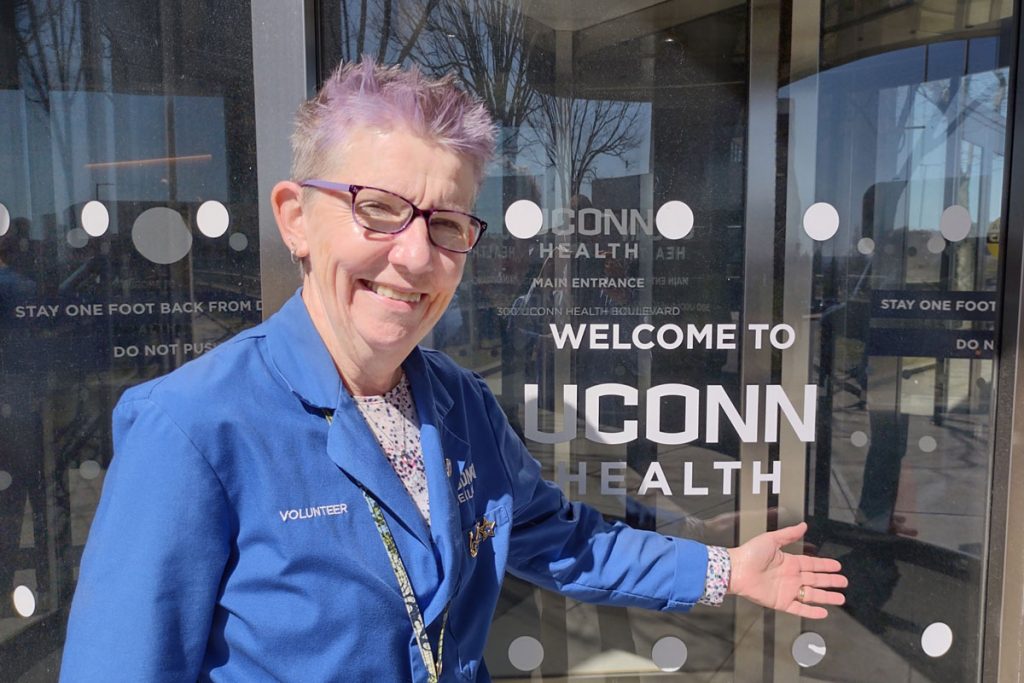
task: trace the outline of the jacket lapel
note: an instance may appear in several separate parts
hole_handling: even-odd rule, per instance
[[[363,488],[423,545],[429,548],[431,543],[430,535],[421,513],[392,466],[387,459],[351,397],[343,388],[329,432],[327,450],[329,456],[336,465]]]
[[[446,457],[455,460],[455,454],[460,448],[468,451],[469,445],[443,428],[443,419],[453,405],[453,400],[445,388],[430,371],[421,352],[417,347],[403,365],[409,380],[421,425],[421,438],[430,504],[430,531],[436,553],[441,564],[442,580],[437,592],[423,611],[425,622],[431,623],[450,601],[458,586],[462,564],[462,533],[458,507],[453,490],[453,483],[459,472],[448,473],[445,461]]]

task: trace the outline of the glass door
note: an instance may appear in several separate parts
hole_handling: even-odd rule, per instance
[[[789,140],[779,153],[787,155],[785,264],[783,318],[805,320],[799,332],[807,347],[781,358],[782,375],[806,377],[818,386],[818,439],[808,449],[806,511],[815,529],[814,542],[843,561],[851,582],[845,614],[813,628],[828,647],[828,654],[814,670],[826,680],[869,669],[871,679],[944,681],[979,679],[990,495],[997,274],[1007,133],[1009,5],[994,3],[827,3],[820,7],[819,62],[793,60],[778,102]],[[793,35],[797,36],[802,18],[794,2]]]
[[[578,604],[510,579],[492,628],[486,661],[496,679],[632,680],[673,671],[679,680],[978,680],[992,445],[993,350],[1007,117],[1010,2],[960,0],[735,2],[612,1],[555,3],[388,0],[373,3],[324,0],[319,7],[322,69],[363,54],[456,76],[487,103],[501,127],[500,155],[490,169],[477,208],[502,229],[487,234],[432,342],[485,377],[528,446],[569,496],[637,526],[732,545],[768,528],[805,519],[811,524],[807,551],[842,558],[852,582],[848,607],[815,624],[735,603],[678,617]]]
[[[199,3],[186,0],[138,4],[97,0],[11,0],[0,7],[0,118],[5,124],[0,144],[0,419],[0,676],[4,681],[56,680],[68,611],[82,552],[111,456],[111,409],[125,388],[167,372],[261,319],[250,7],[248,2]]]

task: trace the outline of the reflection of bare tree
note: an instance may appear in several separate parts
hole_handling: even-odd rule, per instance
[[[83,65],[90,52],[91,44],[87,39],[82,28],[88,20],[88,7],[80,0],[15,0],[14,14],[15,20],[13,35],[26,99],[40,107],[50,119],[52,133],[57,147],[62,152],[56,156],[60,159],[66,188],[70,188],[71,181],[70,139],[73,122],[70,102],[83,88],[85,76]],[[54,111],[54,93],[60,93],[60,110]]]
[[[468,90],[482,99],[503,129],[501,153],[506,162],[513,163],[520,148],[520,133],[528,123],[535,130],[523,142],[537,145],[543,150],[542,160],[557,169],[566,197],[578,194],[583,182],[595,174],[595,162],[602,155],[619,157],[638,143],[635,127],[639,117],[639,108],[632,104],[544,95],[538,91],[530,75],[538,70],[534,36],[527,34],[520,2],[480,2],[476,0],[447,0],[436,5],[429,17],[425,31],[411,54],[413,60],[434,73],[455,72]],[[405,20],[398,25],[419,30],[419,25]],[[402,34],[401,42],[412,44],[415,36]]]
[[[337,16],[328,18],[328,39],[338,46],[342,59],[349,60],[374,52],[378,61],[401,63],[409,59],[433,74],[455,73],[467,90],[482,99],[502,129],[501,152],[505,164],[514,164],[521,146],[536,145],[541,161],[556,168],[565,198],[578,194],[583,183],[596,174],[596,161],[603,156],[620,158],[640,141],[636,132],[640,108],[631,103],[548,95],[540,93],[531,74],[540,71],[534,34],[527,31],[521,0],[362,0],[358,3],[331,3]]]
[[[475,0],[453,0],[438,4],[435,0],[436,9],[430,14],[425,33],[412,54],[412,59],[433,73],[456,73],[466,89],[483,100],[498,123],[503,127],[502,152],[506,159],[513,161],[518,152],[518,130],[536,109],[536,91],[527,78],[535,52],[525,33],[523,15],[518,2],[479,2]],[[420,26],[414,23],[413,30],[420,30]],[[428,16],[425,9],[420,16]]]
[[[323,28],[326,32],[326,39],[337,48],[342,61],[354,61],[369,53],[379,62],[401,63],[405,62],[424,29],[430,16],[441,0],[361,0],[358,4],[350,2],[340,2],[326,3]]]
[[[640,143],[636,129],[641,109],[634,103],[544,95],[540,97],[533,128],[539,145],[548,163],[557,170],[562,189],[567,198],[577,195],[585,181],[594,177],[596,173],[595,163],[600,156],[620,158]]]
[[[47,113],[51,112],[51,92],[56,91],[76,91],[81,89],[84,77],[81,61],[82,38],[81,21],[81,0],[48,0],[41,2],[34,0],[15,0],[15,26],[19,28],[14,33],[17,50],[26,79],[31,85],[31,89],[26,89],[26,99],[42,106]]]

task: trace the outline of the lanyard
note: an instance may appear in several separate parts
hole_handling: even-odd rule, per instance
[[[420,654],[428,675],[428,683],[438,683],[442,667],[444,635],[450,607],[450,602],[445,608],[443,613],[436,660],[434,655],[424,623],[407,571],[387,522],[379,505],[366,489],[360,487],[388,556],[402,595],[407,614],[416,639]],[[325,411],[324,415],[329,425],[333,422],[333,413]]]

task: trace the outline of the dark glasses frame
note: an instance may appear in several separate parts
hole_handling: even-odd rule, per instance
[[[348,193],[352,194],[351,209],[353,221],[362,228],[381,234],[395,235],[400,233],[408,228],[415,218],[422,216],[427,226],[427,232],[430,243],[441,249],[455,253],[468,253],[476,246],[487,228],[487,223],[476,216],[462,211],[451,209],[422,209],[406,198],[394,192],[380,188],[370,186],[333,182],[320,179],[310,179],[297,183],[302,187],[309,187],[322,190]],[[401,227],[393,230],[383,230],[365,225],[356,214],[356,201],[358,193],[363,190],[371,190],[392,196],[408,204],[412,209],[412,213]],[[456,249],[439,244],[435,241],[429,226],[431,216],[438,213],[452,213],[464,216],[476,222],[480,227],[473,242],[464,250]]]

